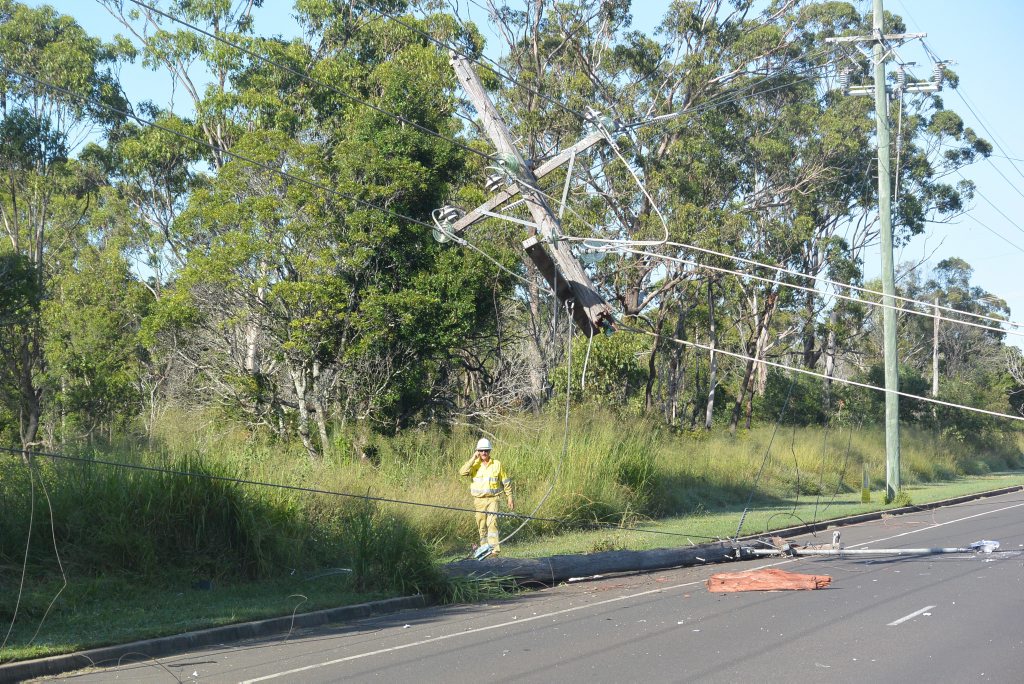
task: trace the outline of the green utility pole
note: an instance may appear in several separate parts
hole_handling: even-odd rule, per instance
[[[830,38],[826,42],[838,44],[854,44],[867,43],[872,45],[871,57],[874,68],[874,86],[850,86],[845,75],[842,79],[844,93],[851,95],[875,96],[878,161],[878,182],[883,304],[883,322],[885,381],[886,455],[886,500],[892,501],[900,489],[900,461],[898,360],[896,335],[897,317],[891,212],[890,138],[889,131],[889,100],[886,85],[886,63],[890,52],[905,41],[925,37],[925,33],[885,35],[884,30],[884,13],[882,0],[873,0],[873,34],[869,36]],[[932,93],[941,89],[942,67],[936,63],[932,81],[906,84],[902,69],[896,90],[901,98],[904,93]]]
[[[878,184],[881,251],[881,271],[883,298],[883,332],[884,336],[886,451],[886,501],[892,501],[900,489],[900,465],[898,360],[896,335],[895,280],[891,210],[890,147],[888,100],[886,88],[886,56],[883,42],[884,30],[883,0],[874,0],[873,11],[873,29],[875,36],[873,51],[878,160]]]

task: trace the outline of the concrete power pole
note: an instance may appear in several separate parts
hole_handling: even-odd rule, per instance
[[[898,361],[896,331],[895,282],[891,212],[890,146],[888,100],[886,85],[885,48],[882,37],[884,33],[884,17],[882,0],[874,0],[873,17],[873,28],[876,38],[873,48],[878,159],[879,216],[880,220],[883,297],[883,326],[884,338],[886,449],[886,499],[891,502],[900,488],[899,398],[898,391]]]
[[[536,174],[515,147],[513,138],[468,60],[457,53],[451,51],[450,60],[456,75],[480,116],[484,130],[498,151],[505,173],[513,178],[541,236],[531,235],[523,244],[525,251],[547,281],[561,302],[572,302],[572,318],[588,337],[613,326],[612,311],[591,282],[583,267],[560,237],[560,223],[542,193],[534,191],[540,170]],[[515,194],[507,190],[498,193],[486,204],[463,217],[452,228],[455,233],[463,230],[474,221],[486,216],[491,208]],[[587,149],[603,139],[602,134],[592,134],[544,166],[543,172],[549,172],[578,152]]]
[[[932,383],[931,396],[937,399],[939,391],[939,322],[940,318],[939,303],[939,295],[936,294],[934,300],[933,327],[932,371]]]
[[[890,169],[889,99],[886,84],[886,62],[894,44],[899,44],[906,40],[925,37],[927,33],[884,35],[884,13],[882,0],[873,0],[873,34],[869,36],[834,38],[826,40],[833,43],[866,43],[872,45],[871,57],[874,68],[874,85],[845,88],[848,94],[874,96],[875,102],[877,134],[879,215],[881,247],[881,270],[883,301],[883,333],[884,337],[886,454],[886,500],[892,501],[900,489],[900,457],[898,360],[896,335],[897,315],[895,293],[895,270],[893,254],[893,236],[891,216],[892,184]],[[935,82],[900,86],[902,92],[934,92],[940,88],[939,76]]]

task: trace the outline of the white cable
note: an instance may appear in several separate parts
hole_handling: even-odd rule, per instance
[[[927,312],[908,309],[893,305],[853,297],[837,292],[826,295],[811,287],[796,284],[747,273],[740,271],[704,264],[679,257],[674,257],[646,251],[620,248],[619,251],[678,263],[696,268],[731,274],[794,289],[847,300],[856,303],[890,309],[900,312],[963,325],[999,333],[1024,337],[1024,331],[1007,330],[982,324],[939,316]]]
[[[825,278],[819,275],[809,274],[778,266],[689,244],[669,241],[664,246],[679,247],[748,264],[807,279],[818,281],[824,284],[882,297],[886,296],[882,292]],[[939,310],[1019,328],[1024,327],[1024,323],[1015,322],[981,314],[959,310],[945,305],[938,305]],[[573,236],[562,236],[566,240],[571,241],[603,243],[611,245],[627,245],[632,243],[628,240]],[[889,295],[895,300],[927,307],[934,309],[935,304],[899,295]],[[866,300],[855,300],[864,303],[875,304]],[[964,322],[958,319],[947,319],[953,322]],[[999,332],[1011,332],[1003,329]]]
[[[448,230],[446,225],[435,217],[434,220],[436,230],[444,235],[457,244],[467,247],[476,252],[492,263],[500,270],[512,276],[527,285],[533,285],[534,281],[519,274],[509,269],[485,252],[461,236],[453,233]],[[553,291],[549,287],[541,286],[538,291],[548,295],[554,295]]]
[[[718,347],[715,352],[738,359],[762,364],[844,384],[893,394],[910,399],[943,406],[1024,422],[1024,416],[1017,416],[944,401],[924,396],[920,396],[856,381],[827,375],[820,373],[763,359],[759,359],[734,352],[729,352]],[[712,351],[711,347],[661,334],[651,332],[620,325],[620,329],[668,340],[682,345]]]
[[[664,230],[664,235],[663,239],[656,241],[633,241],[633,244],[645,246],[658,246],[667,243],[670,235],[668,223],[660,208],[651,195],[645,185],[622,154],[620,149],[610,132],[599,122],[594,122],[607,141],[618,158],[623,164],[634,180],[637,186],[646,198],[662,223]]]
[[[594,337],[594,333],[592,331],[588,338],[587,350],[581,374],[581,391],[585,391],[585,384],[587,369]]]

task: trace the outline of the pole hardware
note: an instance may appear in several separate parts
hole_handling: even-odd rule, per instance
[[[488,179],[487,188],[493,196],[486,202],[451,224],[448,232],[454,236],[482,218],[497,215],[492,211],[516,194],[520,194],[532,218],[530,237],[523,244],[524,250],[561,302],[572,303],[572,319],[588,337],[613,328],[613,318],[611,309],[591,281],[584,268],[565,241],[561,240],[560,221],[549,205],[545,194],[538,189],[538,179],[574,158],[579,153],[605,139],[607,129],[592,133],[569,148],[532,168],[515,145],[515,140],[467,58],[452,50],[450,61],[458,79],[480,117],[482,128],[496,149],[497,166],[487,168],[513,182],[501,190],[499,182]],[[615,122],[609,119],[597,125],[615,126]],[[512,222],[524,223],[517,219]]]
[[[585,113],[587,121],[596,127],[605,131],[610,134],[617,132],[620,127],[617,121],[613,118],[599,111],[592,107],[588,107]]]

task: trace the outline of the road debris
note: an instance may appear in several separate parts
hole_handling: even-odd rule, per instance
[[[755,591],[812,590],[826,588],[831,584],[831,577],[826,575],[815,575],[794,573],[773,568],[729,573],[720,573],[713,575],[705,582],[709,591],[717,593]]]

